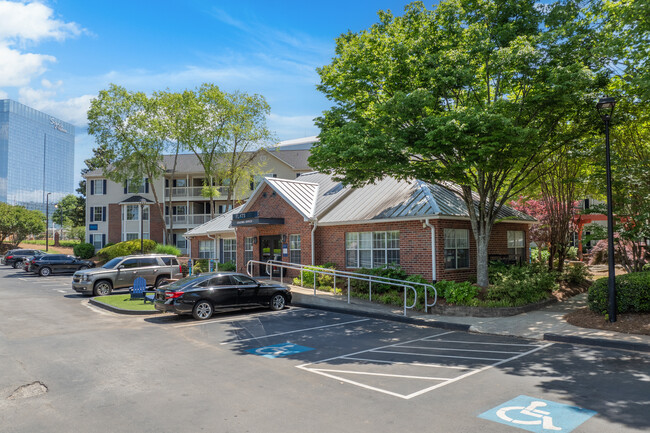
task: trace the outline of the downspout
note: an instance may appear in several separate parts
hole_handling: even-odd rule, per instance
[[[311,233],[311,266],[315,266],[315,243],[314,239],[315,231],[316,230],[318,221],[315,218],[312,220],[313,226]]]
[[[436,261],[435,238],[435,226],[431,225],[429,221],[429,218],[425,218],[424,225],[428,226],[431,230],[431,246],[432,268],[432,281],[436,281]]]
[[[206,231],[206,235],[209,239],[213,240],[213,244],[215,248],[215,253],[216,253],[218,248],[216,240],[216,237],[211,237]],[[218,270],[218,258],[216,261],[216,270]],[[210,264],[211,258],[209,262],[209,267],[208,271],[211,271],[210,266]]]

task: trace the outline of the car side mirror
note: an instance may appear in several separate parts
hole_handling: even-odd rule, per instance
[[[119,270],[123,269],[124,267],[124,265],[120,265],[116,268]]]

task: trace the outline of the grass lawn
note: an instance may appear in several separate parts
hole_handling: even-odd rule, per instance
[[[99,297],[95,297],[94,301],[103,303],[115,307],[126,310],[145,311],[156,311],[154,307],[151,303],[144,304],[144,302],[142,299],[138,299],[130,300],[130,294],[126,294],[119,294]]]

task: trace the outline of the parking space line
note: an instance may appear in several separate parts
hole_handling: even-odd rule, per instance
[[[247,341],[273,337],[277,336],[290,334],[300,332],[310,331],[314,330],[327,328],[346,325],[354,323],[369,321],[371,319],[359,319],[359,320],[320,326],[316,327],[306,328],[279,333],[243,339],[239,339],[235,341],[231,342],[223,342],[219,344],[224,345],[234,343],[238,343]]]
[[[449,355],[429,354],[425,354],[406,352],[387,351],[377,350],[373,350],[372,353],[379,353],[396,354],[414,356],[436,357],[449,358],[464,359],[475,360],[498,361],[502,360],[504,358],[491,358],[475,357],[455,356]]]
[[[468,377],[505,363],[506,363],[546,348],[551,346],[555,343],[548,343],[514,357],[509,358],[496,363],[481,368],[467,373],[452,379],[450,379],[446,382],[411,394],[405,397],[408,399],[421,395],[425,393]]]
[[[453,366],[449,366],[441,364],[425,364],[416,362],[410,363],[411,362],[390,361],[371,359],[344,356],[340,359],[347,359],[352,360],[365,361],[373,363],[384,363],[396,365],[403,365],[421,367],[440,368],[453,369],[464,370],[468,370],[472,368],[467,367]]]
[[[523,353],[522,352],[504,351],[485,350],[469,349],[465,349],[443,348],[432,347],[420,346],[408,346],[400,345],[396,347],[410,348],[415,349],[433,350],[448,351],[458,351],[471,352],[492,353],[515,354]]]
[[[457,331],[451,331],[432,336],[375,348],[300,365],[297,368],[374,391],[404,399],[410,399],[500,365],[517,359],[553,345],[553,343],[542,345],[533,344],[493,343],[452,340],[449,341],[439,338]],[[352,371],[344,368],[337,369],[334,360],[349,361],[358,361],[410,367],[420,367],[424,366],[433,368],[462,370],[458,376],[449,378],[432,377],[406,374],[392,374],[388,372],[377,373],[370,371]],[[381,388],[342,376],[351,374],[360,377],[389,377],[397,379],[420,380],[438,380],[442,382],[408,394],[400,393],[393,390]],[[488,365],[471,367],[459,365],[443,365],[436,363],[394,361],[366,358],[355,355],[365,354],[388,354],[409,357],[441,358],[478,361],[493,361]],[[531,348],[524,352],[519,352],[488,350],[421,347],[416,345],[408,346],[419,341],[436,342],[443,343],[482,344],[494,346],[517,346]],[[449,351],[499,353],[514,355],[507,358],[492,358],[448,355],[399,351],[402,348],[421,350],[445,350]],[[400,385],[393,385],[399,389]],[[397,382],[401,383],[412,383],[413,382]],[[330,362],[328,365],[321,365]]]
[[[434,377],[405,375],[391,374],[379,373],[365,372],[340,370],[332,369],[313,369],[313,371],[334,372],[343,373],[347,373],[361,375],[379,376],[386,377],[406,378],[411,379],[434,380],[441,381],[445,381],[450,379],[448,378]]]

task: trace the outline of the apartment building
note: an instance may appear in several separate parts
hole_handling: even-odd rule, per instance
[[[232,203],[227,203],[228,189],[227,180],[221,182],[206,178],[202,167],[194,154],[182,154],[174,161],[174,155],[164,155],[163,162],[167,175],[158,179],[143,179],[139,182],[128,181],[124,184],[119,184],[107,179],[102,170],[95,170],[83,175],[87,182],[86,200],[86,241],[94,245],[96,249],[103,248],[106,244],[141,238],[154,240],[159,243],[165,243],[165,230],[170,227],[173,232],[172,241],[184,254],[188,254],[190,246],[184,236],[186,232],[211,220],[210,199],[201,195],[204,185],[212,183],[217,193],[215,197],[215,215],[224,213],[232,208]],[[260,174],[248,185],[238,187],[235,198],[238,202],[246,200],[264,177],[294,179],[303,173],[311,171],[307,159],[311,153],[309,149],[316,140],[315,136],[281,143],[271,149],[264,149],[252,154],[251,164],[260,168]],[[154,189],[161,207],[156,210]]]

